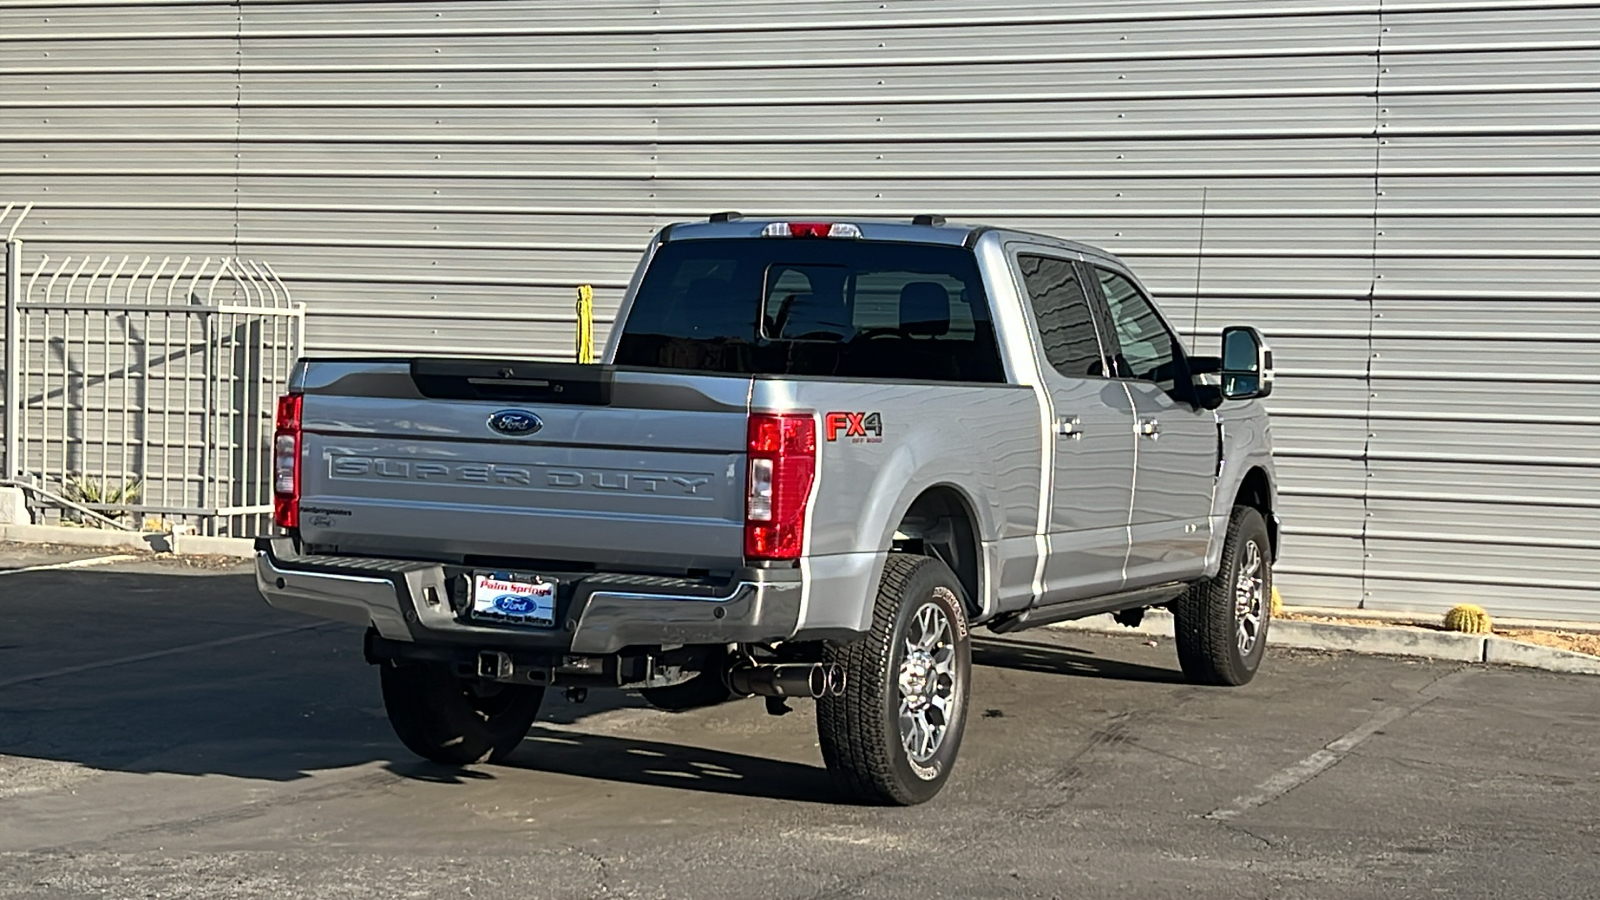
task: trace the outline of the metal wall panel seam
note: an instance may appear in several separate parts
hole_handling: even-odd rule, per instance
[[[449,100],[392,98],[383,100],[294,98],[244,101],[244,109],[429,109],[444,106],[463,109],[635,109],[644,108],[677,109],[830,106],[917,106],[990,103],[1011,106],[1028,103],[1139,102],[1172,100],[1341,98],[1364,95],[1343,87],[1288,87],[1245,89],[1217,88],[1198,89],[1134,90],[974,94],[970,93],[933,93],[830,95],[824,101],[811,96],[734,94],[663,98],[645,105],[635,99],[502,97],[481,99],[455,98]],[[205,101],[147,99],[107,100],[30,101],[22,100],[0,103],[0,108],[47,109],[149,108],[154,109],[208,106]],[[1519,88],[1507,86],[1448,85],[1408,89],[1405,93],[1421,95],[1493,95],[1549,92],[1549,85],[1531,84]],[[1589,82],[1561,87],[1565,91],[1600,90]]]
[[[989,103],[1003,105],[1116,101],[1139,102],[1171,100],[1344,98],[1368,96],[1368,92],[1339,87],[1286,87],[1239,89],[1215,88],[1196,89],[1075,91],[1071,92],[947,93],[829,95],[824,101],[811,96],[726,94],[695,97],[664,97],[644,105],[636,99],[503,97],[480,99],[453,97],[449,100],[392,98],[382,100],[301,98],[245,100],[240,105],[248,109],[430,109],[444,106],[459,109],[675,109],[830,106],[915,106]],[[1386,89],[1385,96],[1486,96],[1561,93],[1586,93],[1600,90],[1600,81],[1556,83],[1540,82],[1494,84],[1425,84]],[[218,104],[206,100],[120,99],[107,98],[82,100],[19,100],[0,102],[0,108],[26,109],[179,108],[204,108]]]
[[[1287,5],[1264,10],[1258,7],[1208,8],[1192,11],[1144,11],[1122,8],[1112,12],[1090,14],[976,15],[937,19],[901,17],[838,19],[829,26],[846,31],[866,25],[897,28],[1029,25],[1245,19],[1285,17],[1310,17],[1375,13],[1383,5],[1379,2]],[[1592,8],[1591,0],[1421,0],[1415,3],[1396,6],[1392,1],[1389,8],[1406,14],[1515,10],[1526,11]],[[218,0],[23,0],[0,0],[0,9],[72,9],[219,6]],[[611,26],[604,32],[586,24],[573,30],[578,34],[636,33],[641,34],[715,34],[773,30],[769,25],[704,22],[681,25],[652,21],[633,26]],[[308,0],[249,0],[256,8],[309,6]]]
[[[1359,452],[1327,448],[1291,447],[1280,449],[1275,447],[1273,456],[1287,458],[1343,460],[1366,462],[1421,462],[1500,465],[1514,467],[1597,468],[1597,460],[1593,457],[1441,452],[1390,450],[1370,450]]]
[[[1257,139],[1371,138],[1376,132],[1368,128],[1307,126],[1296,128],[1165,128],[1159,131],[1066,129],[1062,130],[999,131],[988,129],[967,134],[944,131],[924,131],[867,129],[857,132],[798,131],[794,132],[752,131],[745,134],[718,134],[714,139],[704,134],[518,134],[514,133],[436,134],[267,133],[247,135],[240,139],[222,133],[173,135],[162,132],[61,132],[13,133],[0,136],[4,143],[89,143],[278,144],[339,145],[352,144],[541,146],[598,145],[657,145],[690,146],[707,144],[760,146],[809,144],[910,144],[1083,143],[1114,140],[1123,141]],[[1522,135],[1569,134],[1600,134],[1599,124],[1591,127],[1559,126],[1537,129],[1530,126],[1508,127],[1497,133]],[[1462,133],[1459,128],[1441,127],[1430,130],[1415,129],[1394,136],[1433,136]],[[1161,128],[1160,123],[1149,123],[1148,128]]]
[[[1297,418],[1315,418],[1345,420],[1444,422],[1476,425],[1489,424],[1543,424],[1565,426],[1600,427],[1600,416],[1562,416],[1527,413],[1512,415],[1473,412],[1447,413],[1413,409],[1373,411],[1370,415],[1360,410],[1322,410],[1288,409],[1272,406],[1272,416],[1286,419]]]
[[[915,68],[994,65],[1003,66],[1143,62],[1214,61],[1240,59],[1276,59],[1370,57],[1375,47],[1362,43],[1339,46],[1238,48],[1207,50],[1102,52],[920,55],[910,56],[872,55],[783,60],[783,69]],[[593,61],[581,65],[570,63],[456,63],[440,61],[430,65],[399,63],[275,63],[244,66],[245,74],[327,74],[420,72],[439,73],[678,72],[701,71],[771,71],[775,62],[769,56],[744,59],[623,61]],[[120,67],[82,66],[37,66],[0,70],[0,74],[95,74],[107,72],[196,75],[233,73],[232,66],[167,64]],[[1541,52],[1594,49],[1596,44],[1547,42],[1531,48]],[[1412,51],[1420,53],[1447,53],[1449,49],[1429,48]],[[1484,49],[1499,51],[1518,49],[1489,44]]]
[[[386,38],[461,38],[584,37],[745,34],[848,31],[862,30],[889,31],[949,29],[968,27],[1007,28],[1067,25],[1166,22],[1228,22],[1232,20],[1319,19],[1373,14],[1379,3],[1263,8],[1246,8],[1197,11],[1188,14],[1164,12],[1123,12],[1095,15],[1006,15],[935,18],[857,17],[831,20],[797,17],[782,24],[711,22],[677,25],[668,22],[642,21],[637,25],[513,26],[461,26],[442,23],[426,27],[326,29],[313,32],[296,29],[265,29],[251,34],[252,38],[282,40],[312,37],[337,39]],[[63,41],[78,40],[108,41],[150,39],[211,39],[228,36],[209,31],[75,32],[69,30],[30,39]],[[182,5],[168,1],[136,4],[145,6]],[[0,9],[18,8],[10,3],[0,3]],[[66,3],[37,4],[46,8]],[[193,5],[219,5],[214,2]]]
[[[1548,549],[1600,550],[1600,541],[1552,537],[1528,537],[1502,534],[1480,534],[1413,531],[1372,528],[1364,533],[1369,540],[1396,541],[1426,543],[1450,543]],[[1292,529],[1285,528],[1283,534],[1330,537],[1351,537],[1350,531],[1341,529],[1324,529],[1311,526],[1298,526]]]
[[[1497,506],[1505,505],[1562,509],[1600,509],[1600,497],[1588,498],[1565,496],[1531,496],[1491,493],[1474,493],[1470,494],[1438,491],[1405,491],[1372,489],[1366,492],[1370,499],[1387,501],[1473,504]],[[1298,496],[1334,499],[1359,499],[1360,494],[1343,491],[1305,486],[1286,486],[1280,489],[1280,496]]]
[[[561,215],[690,218],[706,216],[705,211],[688,207],[662,206],[658,207],[622,205],[604,206],[571,204],[549,205],[518,203],[495,205],[448,203],[429,207],[428,213],[516,215],[521,216],[552,216]],[[234,210],[235,204],[209,201],[109,200],[101,201],[50,201],[51,209],[205,211]],[[417,212],[415,207],[392,204],[360,203],[276,203],[254,201],[238,203],[238,209],[251,212],[345,212],[386,214]],[[1233,216],[1226,213],[1208,214],[1208,220],[1222,218],[1269,218],[1285,215],[1321,218],[1351,217],[1370,218],[1370,213],[1355,209],[1291,209],[1286,213],[1280,210]],[[856,207],[834,208],[832,215],[868,219],[909,218],[926,205],[886,206],[872,210]],[[941,209],[959,209],[955,214],[963,218],[1005,219],[1039,215],[1038,211],[1002,206],[989,207],[987,213],[980,207],[965,208],[941,204]],[[1131,210],[1115,212],[1117,218],[1148,218],[1193,220],[1192,210]],[[792,214],[792,210],[759,211],[755,205],[748,205],[747,218]],[[184,174],[174,171],[162,175]]]
[[[1457,571],[1450,573],[1438,573],[1380,568],[1373,568],[1371,575],[1372,580],[1382,579],[1410,582],[1512,588],[1522,590],[1533,588],[1586,591],[1591,592],[1600,587],[1600,579],[1582,580],[1552,579],[1533,576],[1522,578],[1512,577],[1498,578],[1478,575],[1469,571]],[[1505,604],[1499,608],[1524,612],[1530,606]]]

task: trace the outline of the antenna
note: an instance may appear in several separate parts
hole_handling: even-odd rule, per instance
[[[1208,186],[1203,186],[1200,212],[1199,235],[1197,254],[1193,312],[1191,328],[1191,334],[1197,344],[1198,338],[1198,315],[1200,304],[1201,279],[1202,275],[1208,199]]]

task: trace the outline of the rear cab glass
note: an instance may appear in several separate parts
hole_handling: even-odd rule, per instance
[[[992,383],[1005,381],[988,300],[973,252],[956,246],[866,240],[757,238],[677,241],[661,245],[640,285],[620,336],[614,361],[618,366],[743,375],[821,376]]]

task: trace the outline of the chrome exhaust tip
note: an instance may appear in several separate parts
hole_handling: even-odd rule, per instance
[[[844,695],[847,685],[847,677],[844,668],[838,664],[826,665],[826,696],[839,697]]]
[[[832,688],[828,667],[818,663],[760,665],[748,664],[732,667],[727,674],[727,684],[736,693],[769,697],[805,697],[816,698],[826,695]]]

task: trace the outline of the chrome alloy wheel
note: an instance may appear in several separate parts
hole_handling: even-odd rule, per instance
[[[943,743],[957,698],[955,639],[949,618],[939,605],[928,601],[916,611],[906,637],[904,657],[898,669],[899,712],[898,716],[901,741],[910,759],[917,764],[925,763],[935,755]]]
[[[1235,586],[1235,613],[1238,648],[1241,656],[1249,656],[1261,636],[1262,626],[1266,611],[1266,592],[1263,555],[1256,541],[1250,540],[1245,543],[1240,559]]]

